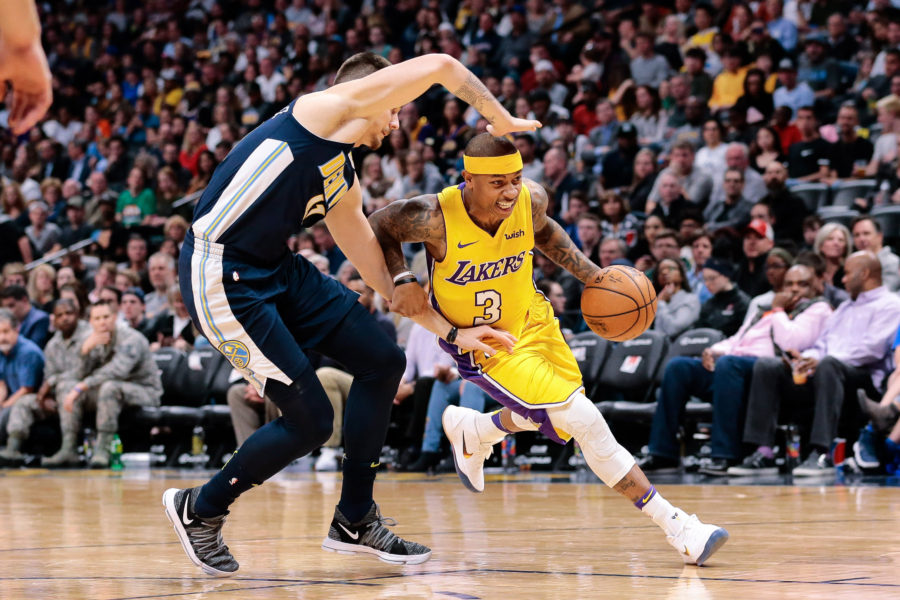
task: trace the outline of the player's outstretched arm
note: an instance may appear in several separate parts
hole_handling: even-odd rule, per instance
[[[499,136],[516,131],[533,131],[541,125],[538,121],[514,118],[487,89],[481,81],[459,61],[446,54],[428,54],[382,69],[363,78],[342,83],[328,90],[327,94],[338,96],[347,104],[343,107],[348,118],[360,117],[367,118],[402,106],[416,99],[435,84],[441,84],[462,100],[471,105],[488,120],[490,133]]]
[[[547,257],[558,265],[566,269],[582,282],[587,283],[600,268],[581,252],[559,224],[547,215],[548,198],[546,190],[540,185],[526,178],[525,183],[531,192],[532,204],[532,211],[535,239],[535,246]]]
[[[17,135],[24,133],[42,118],[52,103],[51,75],[40,37],[41,29],[34,0],[3,0],[0,4],[0,73],[0,102],[6,94],[5,82],[9,81],[12,86],[12,101],[8,121],[13,133]]]

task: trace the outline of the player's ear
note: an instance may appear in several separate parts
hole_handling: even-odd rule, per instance
[[[466,184],[469,185],[471,184],[474,178],[473,178],[472,174],[465,170],[463,170],[462,173],[463,178]]]

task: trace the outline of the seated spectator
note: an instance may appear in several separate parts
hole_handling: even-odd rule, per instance
[[[19,320],[12,311],[5,308],[0,310],[0,443],[4,443],[7,432],[7,425],[14,405],[24,397],[35,393],[41,385],[44,367],[44,357],[40,348],[30,340],[19,334]],[[16,452],[21,450],[21,443],[17,449],[15,445],[6,449]]]
[[[627,248],[625,244],[621,239],[613,237],[604,237],[600,243],[599,252],[599,261],[597,264],[603,268],[610,266],[617,260],[626,259],[626,254]]]
[[[749,68],[741,66],[742,54],[739,48],[727,48],[722,55],[723,70],[714,78],[712,95],[708,103],[709,107],[714,111],[722,111],[732,108],[745,91],[744,84]]]
[[[127,261],[118,264],[119,271],[130,270],[136,275],[138,279],[137,283],[133,282],[128,286],[119,288],[124,289],[131,286],[138,285],[145,290],[152,290],[149,280],[147,259],[148,255],[147,242],[144,238],[137,234],[132,234],[128,239],[126,250],[126,255]]]
[[[707,59],[707,55],[703,48],[694,47],[687,50],[684,54],[684,71],[687,78],[690,90],[690,96],[695,98],[701,104],[705,106],[712,94],[713,84],[713,79],[705,70],[705,66]]]
[[[566,151],[557,147],[551,147],[543,157],[544,171],[541,183],[545,184],[552,193],[557,204],[557,208],[560,213],[564,213],[568,207],[568,197],[574,190],[584,190],[584,182],[570,171]]]
[[[326,257],[329,261],[329,267],[332,275],[336,274],[338,269],[346,259],[343,253],[337,245],[324,222],[317,222],[311,229],[315,245],[318,249],[319,253]]]
[[[752,297],[745,316],[744,322],[754,317],[760,309],[771,306],[774,296],[782,291],[786,273],[793,261],[791,254],[782,248],[774,247],[767,253],[765,263],[765,273],[767,281],[772,289],[756,296]],[[814,277],[813,284],[817,283]]]
[[[677,228],[683,215],[691,204],[684,195],[684,190],[677,175],[667,169],[661,172],[654,187],[658,188],[658,203],[648,200],[648,209],[653,204],[650,215],[660,217],[669,228]]]
[[[566,297],[561,285],[549,280],[543,279],[537,282],[536,287],[547,299],[553,308],[554,314],[559,321],[562,334],[567,341],[571,339],[575,332],[580,331],[585,327],[579,307],[572,310],[567,310],[566,305]],[[618,244],[622,243],[618,240],[614,240]]]
[[[27,285],[26,280],[26,273],[24,264],[20,262],[7,262],[2,269],[2,281],[0,281],[0,287],[5,288],[12,286],[17,286],[24,287]]]
[[[656,155],[651,149],[642,149],[634,156],[633,169],[633,178],[630,185],[624,188],[620,188],[620,192],[628,201],[629,206],[632,211],[641,213],[645,212],[646,202],[657,178],[657,164]]]
[[[676,177],[685,197],[692,202],[701,206],[705,206],[711,195],[713,184],[712,180],[708,174],[696,167],[695,162],[694,146],[691,142],[683,140],[674,143],[670,156],[670,165],[661,172],[654,187],[649,196],[648,202],[658,203],[660,195],[659,186],[662,180],[662,174],[671,173]]]
[[[772,216],[775,239],[780,243],[784,240],[789,240],[797,244],[804,236],[803,223],[809,211],[803,200],[790,192],[786,185],[788,178],[788,171],[781,162],[773,161],[768,164],[763,177],[767,193],[760,201],[768,206]]]
[[[826,223],[819,230],[816,236],[813,250],[823,258],[826,264],[825,283],[836,287],[843,288],[844,263],[853,251],[852,237],[848,229],[840,223]]]
[[[743,190],[743,197],[752,203],[757,202],[767,194],[764,178],[750,165],[750,156],[748,147],[743,142],[732,142],[727,145],[724,156],[725,156],[725,169],[737,169],[742,172],[744,181]],[[713,190],[710,196],[710,203],[723,201],[725,195],[724,190],[724,178],[714,181]]]
[[[639,270],[646,271],[651,268],[656,263],[651,254],[653,242],[658,234],[665,230],[665,224],[661,217],[650,215],[645,219],[642,230],[642,234],[639,239],[637,244],[628,251],[628,259],[632,261]]]
[[[149,322],[145,314],[145,296],[142,290],[136,287],[130,287],[122,291],[120,306],[122,316],[126,325],[131,328],[149,337]]]
[[[740,327],[750,301],[750,297],[733,284],[734,270],[729,262],[721,258],[711,257],[704,263],[703,272],[704,282],[712,297],[701,305],[700,316],[694,327],[709,327],[721,331],[727,336],[733,335]]]
[[[884,458],[889,476],[900,470],[900,407],[900,366],[900,349],[900,329],[893,343],[894,363],[895,367],[888,380],[887,387],[879,402],[870,399],[865,389],[858,389],[857,394],[861,409],[871,420],[860,433],[859,439],[853,445],[854,456],[859,466],[865,469],[877,469],[881,464],[878,442],[882,436],[886,436],[884,440]]]
[[[109,305],[102,302],[91,305],[89,312],[89,323],[92,330],[81,345],[79,362],[76,372],[77,383],[63,396],[62,408],[59,412],[64,444],[60,451],[70,457],[76,453],[75,444],[82,426],[82,416],[85,410],[96,409],[97,438],[90,464],[91,468],[109,468],[110,445],[118,429],[119,414],[124,406],[159,406],[163,390],[158,369],[143,335],[127,326],[116,325],[114,313]]]
[[[897,149],[900,141],[900,97],[892,95],[879,99],[876,105],[878,123],[881,127],[881,133],[875,142],[872,159],[867,168],[866,175],[872,176],[877,174],[883,163],[893,163],[898,155]]]
[[[790,108],[793,114],[797,115],[800,108],[815,105],[815,93],[805,81],[798,82],[797,70],[794,61],[789,58],[784,58],[779,63],[778,79],[782,85],[775,90],[773,97],[773,104],[775,108],[784,107]]]
[[[45,202],[39,201],[35,201],[29,204],[28,211],[28,216],[30,225],[25,228],[25,232],[29,239],[35,251],[34,256],[38,258],[49,252],[57,246],[59,242],[61,234],[61,230],[56,224],[48,222],[49,210]]]
[[[724,172],[723,179],[724,198],[720,201],[711,201],[705,210],[703,215],[708,229],[712,231],[725,227],[741,230],[750,222],[750,213],[754,203],[745,198],[743,192],[745,184],[744,179],[744,174],[742,170],[729,168]]]
[[[842,91],[840,66],[835,59],[828,55],[826,36],[817,34],[811,34],[806,37],[804,44],[804,51],[799,55],[797,76],[799,80],[807,83],[813,91],[817,99],[826,101],[820,104],[831,107],[829,100]]]
[[[169,290],[176,282],[176,269],[174,257],[167,254],[158,252],[150,256],[148,263],[148,277],[153,291],[145,295],[145,313],[147,319],[152,319],[168,308],[167,294]]]
[[[123,226],[130,227],[141,224],[145,218],[156,213],[156,200],[154,192],[146,185],[146,178],[143,170],[137,166],[130,170],[127,181],[127,187],[119,196],[116,206],[117,217]]]
[[[656,316],[653,324],[653,328],[664,333],[673,340],[693,325],[700,316],[700,302],[697,296],[692,294],[683,262],[678,259],[667,258],[660,261],[655,270],[653,283],[658,299]]]
[[[665,134],[667,118],[666,114],[662,109],[658,92],[653,88],[646,85],[638,85],[635,89],[635,96],[636,110],[628,120],[636,128],[638,144],[643,147],[662,143]]]
[[[538,280],[544,279],[558,283],[562,286],[566,299],[566,306],[576,306],[580,307],[580,301],[583,288],[583,284],[568,271],[550,260],[538,251],[535,251],[534,260],[534,275]]]
[[[639,465],[644,471],[678,468],[680,455],[677,434],[685,405],[692,395],[713,403],[713,424],[711,434],[712,457],[701,459],[699,466],[702,473],[721,476],[742,458],[740,424],[743,418],[746,397],[755,362],[762,357],[776,357],[776,348],[787,347],[810,348],[818,338],[831,311],[830,306],[815,294],[812,269],[797,264],[788,272],[786,288],[773,298],[772,306],[761,309],[744,323],[737,333],[705,349],[701,358],[675,357],[666,365],[656,411],[653,419],[648,454],[639,459]]]
[[[4,308],[11,311],[16,319],[19,335],[33,342],[41,349],[45,346],[49,337],[50,318],[47,313],[32,306],[26,288],[18,285],[12,285],[4,288],[0,293],[0,299]]]
[[[61,228],[58,244],[56,249],[64,248],[91,237],[94,231],[93,227],[86,223],[85,218],[84,199],[80,196],[74,196],[67,200],[65,207],[66,222]]]
[[[765,86],[766,82],[765,74],[759,68],[752,68],[747,71],[743,83],[743,94],[737,100],[733,108],[738,111],[748,112],[752,109],[756,111],[764,122],[770,119],[774,110],[774,106],[772,94],[767,91]]]
[[[534,137],[529,133],[519,133],[514,137],[516,146],[519,151],[523,161],[523,177],[537,181],[542,177],[543,171],[543,162],[536,156],[536,143]],[[610,107],[610,111],[614,110]],[[598,106],[598,113],[600,103]]]
[[[711,118],[704,121],[702,133],[704,145],[697,151],[694,161],[694,167],[703,171],[711,178],[713,182],[720,180],[726,167],[725,155],[728,145],[723,143],[724,133],[724,127],[716,118]]]
[[[597,125],[588,132],[587,137],[598,159],[602,159],[616,144],[616,139],[618,134],[619,124],[615,111],[615,105],[609,100],[598,100],[595,110],[595,114],[597,119]]]
[[[441,191],[446,185],[443,179],[438,175],[429,172],[425,169],[424,160],[421,154],[416,151],[409,151],[405,157],[406,174],[402,179],[402,196],[407,197],[416,190],[418,195],[427,194],[435,194]]]
[[[835,178],[832,183],[841,179],[864,176],[866,167],[869,163],[873,154],[873,145],[869,140],[861,138],[857,133],[857,128],[859,124],[858,110],[854,104],[850,103],[841,106],[837,114],[837,124],[839,139],[831,147],[831,167],[835,174]]]
[[[600,243],[603,237],[603,228],[601,219],[592,213],[584,213],[577,221],[577,236],[581,244],[581,250],[590,260],[597,264],[601,263],[600,262],[599,252],[600,248]]]
[[[625,122],[620,125],[616,134],[616,144],[614,149],[603,156],[600,181],[605,189],[612,189],[624,187],[633,183],[634,176],[633,165],[640,148],[638,144],[638,130],[631,122]]]
[[[738,275],[735,280],[736,285],[752,298],[767,291],[769,287],[765,266],[767,253],[774,247],[774,231],[770,224],[760,219],[750,222],[744,231],[742,244],[743,256],[739,262]]]
[[[703,280],[703,264],[712,256],[713,242],[713,238],[709,231],[705,229],[700,229],[687,239],[690,249],[690,257],[687,261],[689,266],[686,273],[686,277],[692,293],[698,297],[701,306],[707,300],[712,297]]]
[[[630,65],[632,78],[635,85],[657,88],[668,78],[671,72],[671,68],[666,58],[655,52],[652,34],[640,32],[635,35],[635,55],[632,59]]]
[[[228,388],[226,399],[231,415],[231,419],[238,449],[250,435],[265,424],[276,419],[280,416],[280,412],[276,405],[270,399],[259,396],[254,387],[248,384],[243,379]]]
[[[611,237],[622,240],[627,247],[633,247],[637,241],[640,222],[632,213],[628,201],[615,192],[608,191],[602,194],[600,198],[601,222],[601,231],[604,238]]]
[[[810,106],[804,106],[798,109],[796,123],[801,135],[801,140],[791,145],[788,154],[788,174],[790,178],[800,182],[816,182],[830,179],[832,162],[831,147],[819,134],[818,127],[818,122],[814,109]]]
[[[50,313],[56,297],[56,271],[50,264],[41,264],[34,268],[29,275],[27,289],[29,297],[33,305],[40,310]]]
[[[70,300],[60,298],[53,307],[54,325],[57,331],[49,341],[45,350],[44,379],[36,393],[23,396],[13,406],[7,427],[8,437],[6,450],[0,453],[0,462],[5,462],[9,466],[20,463],[24,458],[20,451],[28,437],[34,422],[56,416],[59,401],[77,380],[75,374],[80,358],[80,347],[90,330],[88,324],[79,318],[78,304]],[[63,455],[58,454],[43,460],[42,467],[76,466],[80,462],[77,454]]]
[[[767,125],[759,128],[756,133],[755,142],[751,147],[750,156],[750,167],[759,173],[765,173],[766,169],[772,162],[783,163],[786,159],[783,153],[779,136],[775,129]]]
[[[890,292],[896,292],[900,287],[900,257],[893,253],[892,248],[883,245],[883,234],[880,222],[868,216],[860,216],[853,220],[850,228],[853,238],[853,246],[857,251],[869,251],[878,258],[882,268],[882,283]]]
[[[153,319],[149,319],[143,332],[150,341],[150,347],[153,352],[161,347],[173,347],[186,352],[192,349],[199,333],[195,328],[183,300],[180,288],[176,283],[168,288],[166,307],[156,315]]]
[[[334,410],[334,416],[332,432],[331,436],[322,446],[314,467],[316,471],[329,472],[338,470],[343,453],[341,446],[343,430],[343,413],[353,380],[353,376],[338,368],[325,366],[316,370],[316,374]]]
[[[580,217],[588,212],[589,206],[586,193],[577,190],[570,195],[568,209],[560,217],[560,223],[566,233],[580,249],[581,243],[577,231],[577,222]]]
[[[801,423],[803,429],[811,425],[809,441],[810,449],[807,459],[792,471],[795,477],[833,474],[833,464],[828,452],[833,439],[838,432],[838,421],[847,398],[856,406],[856,389],[863,388],[870,391],[882,381],[890,362],[890,346],[900,320],[900,300],[881,284],[880,262],[870,252],[856,252],[848,258],[844,278],[850,297],[826,320],[822,332],[813,346],[805,350],[782,345],[789,360],[781,358],[765,358],[758,360],[754,366],[748,401],[743,441],[758,447],[757,453],[771,458],[780,406],[785,392],[790,392],[792,396],[813,395],[814,413],[811,423]],[[758,472],[762,469],[771,469],[775,463],[750,459],[741,466],[747,472]]]

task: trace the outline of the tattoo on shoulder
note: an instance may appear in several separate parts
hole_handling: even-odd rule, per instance
[[[484,110],[492,96],[483,83],[471,71],[462,85],[457,90],[453,90],[454,95],[466,102],[475,108],[480,114],[484,115]]]

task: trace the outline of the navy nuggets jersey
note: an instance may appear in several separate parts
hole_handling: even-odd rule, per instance
[[[291,115],[295,100],[240,141],[217,168],[195,209],[191,232],[196,238],[219,244],[252,262],[270,264],[279,260],[287,252],[286,241],[291,235],[323,218],[328,211],[339,202],[354,183],[355,171],[349,153],[354,145],[322,139],[307,130]]]

